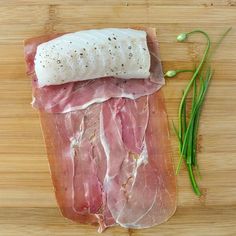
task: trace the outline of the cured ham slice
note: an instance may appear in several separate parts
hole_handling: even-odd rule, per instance
[[[176,185],[170,153],[170,145],[167,116],[165,110],[163,93],[158,89],[164,84],[156,43],[155,31],[147,28],[148,40],[148,46],[151,56],[150,78],[146,79],[131,79],[127,80],[112,77],[95,79],[88,81],[71,82],[66,84],[40,87],[34,71],[34,59],[36,51],[38,45],[59,36],[57,35],[37,38],[26,41],[25,54],[27,65],[27,72],[32,78],[34,100],[32,105],[39,110],[48,156],[53,184],[57,201],[63,215],[71,220],[82,223],[99,224],[99,232],[110,226],[118,224],[127,228],[144,228],[159,224],[165,221],[176,211]]]
[[[175,182],[169,149],[168,125],[164,105],[163,95],[160,91],[149,97],[145,96],[137,100],[123,99],[113,99],[100,104],[94,104],[86,109],[67,113],[49,113],[41,112],[41,120],[44,133],[56,196],[63,215],[72,220],[84,223],[91,223],[100,222],[100,231],[105,228],[116,223],[128,228],[144,228],[161,223],[166,220],[174,213],[176,206],[176,191]],[[131,136],[128,140],[128,129]]]
[[[99,211],[102,204],[102,183],[106,168],[106,162],[104,162],[104,152],[99,139],[96,135],[99,130],[99,122],[95,119],[99,116],[100,108],[100,103],[94,106],[89,108],[85,111],[79,111],[60,114],[40,112],[40,116],[46,144],[49,162],[51,169],[51,173],[57,200],[63,215],[69,219],[83,223],[94,223],[98,221],[96,215]]]
[[[168,136],[162,134],[168,134],[168,125],[165,110],[163,106],[163,95],[159,92],[149,97],[145,96],[136,100],[111,100],[103,104],[102,120],[103,124],[101,126],[104,130],[101,140],[103,140],[107,159],[107,170],[104,182],[104,187],[107,198],[107,205],[116,222],[125,227],[130,228],[145,228],[163,222],[172,215],[175,210],[175,184],[172,166],[168,151],[169,149],[169,143]],[[148,108],[150,105],[150,113]]]

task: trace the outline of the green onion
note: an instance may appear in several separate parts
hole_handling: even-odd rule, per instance
[[[185,72],[193,72],[193,70],[170,70],[166,72],[164,76],[170,78],[175,77],[178,73]]]
[[[180,157],[176,171],[176,174],[178,174],[182,164],[183,160],[185,161],[189,175],[190,180],[193,190],[198,197],[202,194],[195,178],[195,170],[199,177],[200,176],[196,157],[197,151],[197,138],[200,119],[202,108],[206,95],[209,85],[213,75],[213,71],[209,65],[209,62],[214,52],[219,46],[225,37],[231,29],[230,27],[221,37],[217,43],[214,49],[210,51],[211,46],[211,42],[209,37],[207,33],[201,30],[195,30],[188,33],[182,33],[176,37],[178,42],[183,42],[192,34],[199,33],[203,35],[207,40],[207,45],[201,60],[199,64],[195,70],[171,70],[166,73],[165,76],[171,78],[175,76],[179,73],[186,72],[192,72],[193,74],[191,79],[186,88],[183,92],[182,98],[179,106],[178,117],[178,130],[173,123],[173,127],[179,142],[179,149]],[[191,108],[187,112],[186,100],[190,93],[192,91],[191,102]],[[187,113],[189,118],[187,121]]]
[[[201,70],[202,66],[205,61],[207,55],[210,48],[211,43],[208,34],[207,34],[203,31],[199,30],[195,30],[190,32],[186,35],[188,35],[196,33],[200,33],[204,35],[207,39],[207,46],[205,50],[204,54],[200,63],[194,73],[190,81],[185,90],[180,103],[178,116],[179,124],[178,128],[179,132],[179,136],[181,137],[183,136],[182,125],[181,116],[183,108],[184,103],[191,88],[194,81],[197,77],[200,70]],[[181,153],[182,147],[182,143],[179,143],[179,150]]]
[[[175,77],[177,73],[177,72],[173,70],[169,70],[171,71],[167,71],[165,74],[165,77],[172,78],[170,77]]]
[[[177,36],[177,40],[178,42],[182,42],[186,40],[188,36],[188,33],[182,33]]]

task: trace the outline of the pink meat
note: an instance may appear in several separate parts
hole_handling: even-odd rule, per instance
[[[89,107],[85,110],[59,114],[41,112],[40,116],[46,144],[51,173],[57,200],[63,215],[68,218],[83,223],[95,223],[100,221],[101,227],[104,228],[115,223],[114,219],[110,214],[108,209],[103,214],[104,203],[103,182],[106,171],[106,159],[104,151],[100,141],[100,125],[99,120],[101,104],[97,104]]]
[[[176,205],[175,179],[173,172],[169,151],[168,128],[167,120],[161,91],[150,97],[144,96],[137,100],[121,99],[113,99],[101,104],[94,104],[85,110],[59,114],[41,112],[41,119],[45,137],[57,200],[64,216],[70,219],[84,223],[91,223],[100,222],[100,232],[107,227],[118,223],[124,227],[137,228],[143,228],[158,224],[166,220],[174,213]],[[130,134],[137,134],[128,139],[126,128],[128,124]]]
[[[116,222],[125,227],[130,228],[144,228],[161,223],[169,218],[174,213],[176,204],[175,193],[175,181],[169,153],[168,127],[165,110],[163,106],[162,94],[160,92],[150,97],[148,101],[146,96],[133,101],[121,99],[117,100],[113,99],[103,104],[102,110],[103,134],[102,142],[107,148],[105,150],[107,158],[107,170],[104,182],[104,187],[107,198],[107,205]],[[132,126],[128,127],[130,135],[130,139],[135,138],[135,143],[141,144],[140,149],[133,149],[133,145],[128,146],[129,141],[123,137],[127,136],[127,124]],[[132,121],[128,118],[123,123],[122,117],[133,117]],[[148,106],[150,106],[150,113],[148,118]],[[135,133],[140,133],[136,136],[131,135]],[[143,128],[138,125],[143,123]]]
[[[104,196],[103,185],[104,178],[106,171],[106,157],[100,139],[100,122],[99,118],[101,110],[101,104],[95,104],[84,110],[79,110],[72,112],[59,114],[40,112],[40,116],[46,144],[51,173],[57,200],[63,215],[68,218],[83,223],[94,223],[99,221],[102,229],[115,223],[115,222],[108,209],[105,210],[104,204],[105,200]]]
[[[158,52],[155,33],[154,29],[147,29],[149,50],[152,55],[151,60],[151,77],[147,80],[125,80],[117,78],[102,78],[89,81],[77,82],[61,85],[38,88],[37,81],[34,71],[34,56],[38,45],[59,35],[47,36],[29,40],[25,42],[25,54],[28,75],[32,77],[33,85],[34,107],[38,108],[41,120],[56,197],[62,213],[65,217],[77,222],[94,224],[99,223],[99,232],[112,225],[119,224],[124,227],[137,228],[145,228],[165,221],[174,213],[176,206],[176,194],[175,179],[170,154],[167,118],[164,105],[164,99],[161,91],[154,93],[164,84]]]

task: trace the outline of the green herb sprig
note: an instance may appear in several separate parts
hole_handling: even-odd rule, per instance
[[[199,64],[196,69],[192,70],[170,70],[165,73],[165,77],[171,78],[176,76],[177,74],[185,72],[192,72],[193,74],[183,93],[180,103],[179,107],[178,116],[178,130],[173,123],[174,130],[177,136],[179,144],[179,149],[180,157],[176,171],[176,174],[178,174],[184,159],[189,175],[190,180],[193,190],[197,196],[201,196],[201,192],[196,180],[195,175],[195,171],[199,173],[196,155],[197,153],[197,142],[198,130],[201,112],[208,88],[213,75],[213,71],[210,65],[210,60],[214,52],[219,46],[222,42],[224,38],[229,32],[232,28],[228,28],[224,33],[216,44],[215,49],[210,51],[211,47],[211,42],[210,38],[206,32],[202,30],[197,29],[187,33],[182,33],[177,36],[177,42],[183,42],[188,39],[189,36],[198,33],[202,34],[207,40],[207,44],[201,60]],[[191,107],[187,112],[187,97],[190,96],[190,92],[192,94],[191,99]],[[187,120],[187,113],[189,118]]]

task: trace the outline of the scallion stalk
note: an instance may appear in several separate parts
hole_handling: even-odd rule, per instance
[[[185,161],[189,175],[190,180],[193,190],[197,196],[201,195],[200,189],[196,181],[194,171],[200,176],[198,168],[197,157],[196,159],[197,151],[197,138],[200,119],[202,108],[206,95],[209,85],[213,75],[213,71],[209,65],[209,63],[214,51],[219,47],[224,38],[229,32],[231,29],[230,27],[221,37],[217,43],[214,49],[210,51],[211,46],[211,42],[209,37],[207,33],[201,30],[194,30],[188,33],[182,33],[177,37],[177,41],[183,42],[192,34],[199,33],[205,36],[207,40],[207,45],[201,60],[199,64],[195,70],[171,70],[166,73],[165,76],[170,78],[175,77],[178,73],[187,72],[192,72],[193,74],[191,79],[183,93],[180,103],[179,107],[178,116],[178,130],[173,123],[174,130],[178,138],[179,144],[179,149],[180,157],[176,171],[177,175],[182,165],[183,160]],[[191,108],[187,111],[187,102],[186,100],[189,95],[190,91],[192,91]],[[204,68],[207,68],[205,73]],[[187,113],[189,118],[187,120]]]

